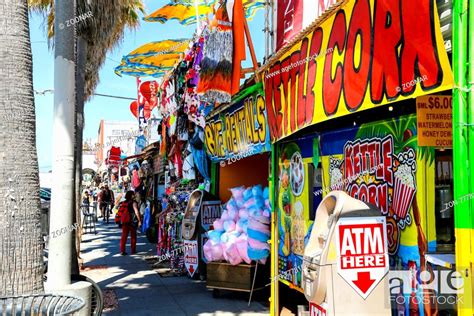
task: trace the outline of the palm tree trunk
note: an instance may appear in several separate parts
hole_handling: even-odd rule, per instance
[[[38,166],[36,149],[35,124],[35,113],[32,76],[32,59],[29,34],[28,9],[26,0],[3,0],[0,4],[0,73],[2,77],[0,88],[0,149],[0,271],[0,296],[4,296],[43,292],[42,275],[42,247],[41,234]]]
[[[87,43],[85,39],[79,36],[77,37],[76,46],[77,53],[76,54],[76,107],[76,137],[75,160],[75,183],[76,213],[75,212],[76,223],[80,223],[81,219],[81,211],[80,207],[82,203],[81,193],[82,173],[82,149],[83,143],[84,113],[85,70],[87,49]],[[79,273],[79,269],[78,260],[80,260],[80,244],[82,232],[79,230],[75,230],[75,244],[72,251],[76,250],[72,257],[72,273],[77,274]]]
[[[51,238],[49,244],[50,249],[48,266],[48,284],[51,290],[61,289],[71,283],[71,254],[72,236],[71,227],[73,223],[72,216],[75,208],[74,201],[74,139],[75,113],[75,25],[67,22],[75,17],[75,0],[71,1],[55,1],[55,56],[54,79],[54,112],[53,135],[54,139],[53,148],[53,175],[54,181],[52,185],[51,213],[50,232],[56,234],[56,238]]]

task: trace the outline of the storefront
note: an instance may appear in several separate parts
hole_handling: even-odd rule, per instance
[[[238,95],[234,96],[231,103],[215,110],[207,117],[205,131],[207,152],[213,164],[212,181],[215,195],[223,202],[223,212],[219,219],[213,223],[212,229],[208,234],[209,240],[206,242],[204,252],[212,267],[208,269],[207,286],[217,291],[221,289],[243,291],[250,291],[255,272],[257,276],[254,286],[255,290],[265,290],[265,285],[269,282],[270,248],[267,242],[270,238],[270,206],[268,196],[270,137],[266,114],[263,89],[261,82],[241,90]]]
[[[318,20],[269,61],[263,74],[269,127],[274,149],[272,163],[274,170],[273,208],[275,221],[272,227],[272,280],[280,280],[272,283],[272,315],[279,315],[285,307],[295,313],[298,305],[308,305],[302,260],[310,260],[306,251],[313,227],[321,227],[314,222],[321,200],[332,190],[344,191],[352,197],[376,206],[385,218],[390,272],[383,278],[387,285],[394,271],[406,271],[415,280],[423,272],[455,267],[454,212],[450,203],[453,199],[451,92],[453,80],[449,59],[443,44],[435,1],[414,2],[401,7],[398,2],[371,1],[345,2]],[[428,293],[436,299],[426,302],[427,293],[417,288],[394,293],[387,288],[385,297],[392,315],[429,315],[443,310],[452,315],[461,303],[461,292],[457,293],[455,300],[438,300],[445,294],[438,288]],[[337,294],[327,292],[317,304],[312,304],[312,314],[338,315]],[[366,301],[355,290],[342,298],[348,303],[371,305],[370,298]],[[328,245],[330,257],[336,258],[336,245]]]

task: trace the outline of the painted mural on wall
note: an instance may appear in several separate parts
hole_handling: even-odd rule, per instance
[[[425,213],[426,209],[420,207],[417,198],[417,172],[419,161],[423,161],[431,154],[428,148],[417,146],[416,116],[408,116],[370,124],[365,124],[360,127],[334,132],[326,133],[321,135],[321,151],[323,170],[329,170],[325,183],[333,189],[343,190],[353,197],[372,204],[376,205],[387,218],[388,247],[391,258],[391,266],[407,266],[410,261],[416,262],[419,267],[420,251],[426,250],[421,241],[426,239],[426,235],[421,226],[421,212]],[[428,240],[433,248],[435,240]]]
[[[280,280],[288,285],[301,288],[301,268],[306,242],[309,237],[312,221],[309,220],[309,213],[306,211],[310,208],[311,188],[311,157],[307,158],[303,158],[303,153],[297,143],[283,144],[280,151],[279,166],[278,201],[277,199],[279,226],[279,270]]]
[[[420,269],[423,254],[428,250],[424,242],[432,250],[436,248],[434,221],[434,182],[427,178],[426,169],[433,168],[433,153],[428,147],[417,147],[417,132],[415,115],[395,119],[367,124],[357,127],[329,132],[318,135],[310,135],[288,143],[279,144],[278,216],[279,220],[279,259],[280,281],[294,287],[301,288],[301,272],[299,268],[302,258],[301,243],[303,250],[309,237],[316,207],[320,200],[319,195],[335,190],[343,190],[353,197],[377,206],[387,219],[387,232],[391,269]],[[315,184],[318,173],[322,175],[323,189],[317,193]],[[314,144],[318,144],[320,158],[314,159]]]

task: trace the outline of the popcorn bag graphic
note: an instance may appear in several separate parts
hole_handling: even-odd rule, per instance
[[[329,169],[330,175],[330,189],[331,191],[338,190],[343,190],[343,175],[341,171],[340,166],[342,163],[342,161],[338,159],[331,157],[330,160],[330,171]]]
[[[406,152],[399,154],[398,159],[400,164],[394,174],[394,184],[393,203],[392,207],[397,217],[401,219],[405,219],[408,213],[414,198],[416,192],[415,179],[416,164],[414,151],[411,149]]]

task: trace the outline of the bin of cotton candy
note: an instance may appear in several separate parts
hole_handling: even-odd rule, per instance
[[[267,242],[270,238],[270,217],[271,211],[269,199],[269,192],[268,188],[263,188],[259,185],[247,188],[243,187],[238,187],[231,189],[232,197],[225,205],[220,219],[216,220],[214,224],[214,229],[208,232],[209,239],[204,246],[204,255],[208,261],[219,261],[223,259],[235,266],[243,262],[249,263],[253,260],[264,263],[269,254],[270,247]]]

